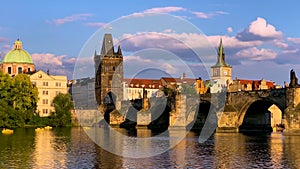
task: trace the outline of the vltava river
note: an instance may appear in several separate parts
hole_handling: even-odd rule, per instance
[[[268,135],[261,135],[225,134],[215,133],[209,140],[202,144],[198,142],[199,133],[195,132],[189,132],[186,138],[181,141],[176,147],[162,154],[146,158],[126,158],[110,153],[93,143],[81,128],[57,128],[47,131],[35,132],[34,129],[29,128],[27,129],[16,129],[13,135],[0,135],[0,168],[20,168],[24,169],[29,168],[72,168],[70,169],[83,168],[148,168],[223,168],[225,169],[236,168],[300,168],[300,136],[282,136],[281,134],[275,133]],[[151,131],[144,129],[138,129],[135,136],[150,137]],[[130,133],[122,129],[118,129],[120,133],[130,135]]]

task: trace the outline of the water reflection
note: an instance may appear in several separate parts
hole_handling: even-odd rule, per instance
[[[45,130],[41,131],[35,132],[35,144],[34,159],[34,163],[33,167],[36,168],[55,168],[53,167],[65,168],[66,164],[66,145],[64,142],[65,137],[54,137],[53,131],[51,130]]]
[[[283,147],[284,151],[283,158],[286,162],[288,167],[291,168],[300,168],[300,136],[286,136],[284,139],[284,143]]]
[[[36,132],[32,129],[16,129],[13,135],[0,135],[0,168],[70,168],[74,169],[81,168],[218,168],[222,169],[239,168],[300,168],[300,136],[284,136],[280,133],[274,133],[270,135],[247,135],[236,133],[216,133],[208,140],[202,144],[198,143],[199,133],[189,132],[186,137],[173,148],[164,153],[146,158],[125,158],[111,153],[93,143],[82,128],[56,128],[50,131]],[[152,137],[157,134],[145,129],[138,129],[135,131],[130,131],[123,129],[116,129],[120,135],[127,135],[133,138],[145,138],[142,142],[135,142],[135,140],[126,140],[116,137],[112,146],[120,145],[120,151],[127,152],[132,148],[136,150],[143,149],[154,149],[164,145],[172,145],[181,134],[186,134],[184,130],[172,129],[163,137],[159,135],[156,142],[149,142],[146,138]],[[111,132],[107,131],[100,135],[96,139],[107,139],[104,137],[112,137]]]
[[[241,145],[241,144],[245,143],[245,138],[243,135],[236,133],[216,133],[214,136],[215,145],[214,148],[214,168],[218,168],[223,169],[231,168],[233,166],[246,166],[247,162],[245,158],[241,158],[241,157],[246,156],[246,147]]]
[[[16,129],[12,135],[6,135],[0,134],[0,168],[33,168],[31,167],[32,161],[32,156],[34,149],[34,139],[33,137],[34,131],[30,130],[22,129]]]

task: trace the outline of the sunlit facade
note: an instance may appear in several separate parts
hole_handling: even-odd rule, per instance
[[[50,75],[40,70],[30,75],[30,79],[33,84],[38,88],[39,95],[39,99],[37,105],[37,111],[41,117],[45,117],[49,116],[54,109],[52,102],[56,95],[60,94],[58,93],[63,93],[63,94],[67,93],[67,77],[65,76],[56,76]]]

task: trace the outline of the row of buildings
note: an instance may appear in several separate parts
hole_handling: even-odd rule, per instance
[[[13,49],[8,52],[0,63],[0,70],[12,76],[22,73],[28,74],[33,84],[38,88],[39,94],[39,100],[37,104],[37,111],[42,117],[49,116],[54,109],[52,101],[58,93],[68,93],[68,86],[72,86],[70,92],[77,108],[89,109],[93,109],[109,100],[107,93],[112,92],[117,95],[117,102],[124,100],[132,100],[144,97],[150,98],[156,96],[158,90],[164,87],[175,88],[179,89],[184,85],[194,88],[198,94],[203,94],[207,92],[215,93],[222,92],[230,92],[272,89],[277,87],[274,82],[263,80],[258,80],[232,79],[232,67],[225,62],[225,55],[222,38],[219,43],[217,60],[216,64],[211,67],[211,79],[207,80],[203,80],[200,78],[187,78],[183,72],[182,77],[175,78],[169,77],[160,77],[156,79],[144,79],[138,78],[131,79],[123,78],[123,57],[120,45],[115,52],[114,48],[113,39],[111,34],[105,34],[100,53],[95,52],[94,60],[95,70],[95,77],[89,78],[75,79],[67,81],[67,77],[63,75],[61,76],[52,75],[41,70],[36,70],[30,54],[22,48],[22,43],[19,39],[15,41]]]

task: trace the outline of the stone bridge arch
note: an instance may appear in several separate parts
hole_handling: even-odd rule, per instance
[[[225,103],[226,97],[226,93],[220,93],[216,94],[206,93],[207,94],[200,95],[200,100],[199,98],[195,99],[189,98],[193,100],[187,101],[189,102],[193,102],[192,107],[190,103],[187,107],[187,115],[186,120],[188,121],[188,125],[187,128],[190,129],[203,129],[204,125],[216,125],[217,128],[217,119],[218,121],[217,115],[217,111],[223,107]]]
[[[235,108],[236,112],[236,119],[235,126],[239,128],[243,123],[245,119],[245,116],[250,116],[246,114],[254,110],[259,111],[263,111],[267,112],[268,110],[273,104],[277,106],[281,111],[282,116],[283,118],[284,111],[286,107],[286,94],[285,89],[278,89],[274,90],[267,90],[257,91],[247,92],[229,93],[227,99],[229,104]]]
[[[222,105],[225,107],[220,107],[217,109],[218,125],[217,131],[224,132],[235,132],[239,131],[239,127],[242,125],[246,115],[250,108],[258,102],[264,105],[264,109],[268,109],[273,104],[277,106],[281,111],[282,115],[286,107],[286,93],[285,89],[276,89],[272,90],[248,91],[242,91],[236,92],[226,93],[226,98],[218,97],[222,99],[217,99],[217,105],[222,106]],[[222,103],[223,100],[226,103]]]

